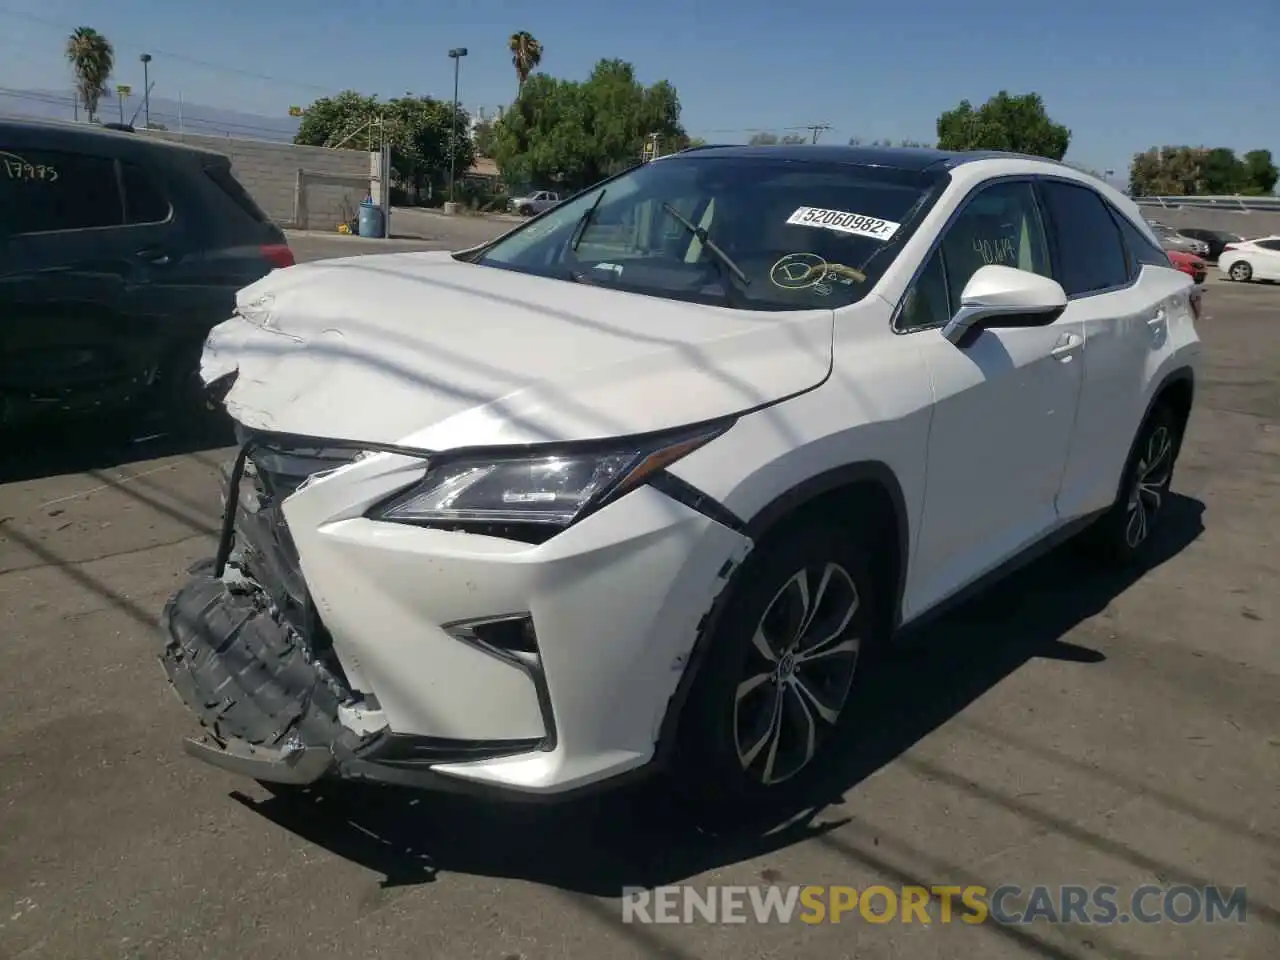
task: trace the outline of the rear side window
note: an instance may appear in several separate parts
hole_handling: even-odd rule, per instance
[[[122,163],[122,175],[127,221],[131,224],[151,224],[165,222],[170,216],[170,204],[161,191],[159,186],[148,171],[134,164]]]
[[[123,205],[113,160],[84,154],[55,151],[6,149],[0,144],[0,213],[15,234],[121,226],[124,222]]]
[[[1270,239],[1257,241],[1256,245],[1261,248],[1273,251],[1280,251],[1280,239]]]
[[[205,172],[217,187],[234,203],[244,212],[259,223],[268,223],[269,219],[243,186],[232,173],[228,166],[219,166],[205,167]]]
[[[1046,208],[1056,236],[1056,264],[1059,281],[1069,296],[1079,296],[1124,285],[1129,280],[1129,270],[1119,231],[1104,202],[1097,193],[1087,187],[1055,181],[1046,181],[1041,185]]]
[[[1121,213],[1111,208],[1112,215],[1120,230],[1129,261],[1130,277],[1136,277],[1143,265],[1170,267],[1170,261],[1164,250],[1154,244]]]

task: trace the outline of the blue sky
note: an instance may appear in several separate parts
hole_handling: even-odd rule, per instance
[[[1157,3],[1089,0],[916,0],[906,3],[813,0],[806,4],[743,0],[647,0],[637,3],[549,0],[536,4],[514,0],[225,0],[161,4],[139,0],[0,0],[0,87],[68,88],[71,80],[60,50],[70,27],[85,23],[105,33],[117,46],[119,80],[142,88],[139,52],[151,51],[155,95],[275,116],[335,89],[350,88],[392,96],[410,92],[452,96],[451,46],[466,46],[460,97],[469,108],[510,102],[516,87],[505,39],[515,30],[528,29],[545,47],[543,71],[581,79],[600,56],[630,60],[646,82],[667,78],[678,87],[689,133],[727,142],[746,140],[751,131],[829,122],[823,142],[843,142],[850,137],[932,139],[937,114],[965,97],[978,104],[999,89],[1041,92],[1053,117],[1074,131],[1067,159],[1098,169],[1126,170],[1131,154],[1152,145],[1184,143],[1270,149],[1280,159],[1280,59],[1275,52],[1276,0],[1233,0],[1228,17],[1209,23],[1227,8],[1182,0]]]

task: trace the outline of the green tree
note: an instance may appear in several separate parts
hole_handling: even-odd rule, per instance
[[[1071,130],[1049,118],[1039,93],[1012,95],[1002,90],[976,109],[968,100],[962,100],[956,108],[940,115],[937,122],[938,148],[945,150],[994,150],[1025,154],[1060,160],[1065,156],[1071,139]]]
[[[522,90],[528,79],[541,63],[543,55],[543,46],[529,31],[517,31],[510,36],[508,45],[518,81],[518,90]]]
[[[470,121],[467,112],[459,107],[456,118],[451,104],[427,96],[407,96],[387,101],[384,117],[386,136],[392,147],[392,169],[398,180],[416,191],[428,184],[435,187],[445,184],[453,171],[461,178],[474,163],[475,153],[473,141],[469,135]]]
[[[761,131],[756,133],[751,136],[748,142],[749,145],[775,145],[779,143],[779,139],[778,135],[770,132]]]
[[[1184,146],[1153,147],[1134,156],[1130,166],[1129,191],[1132,196],[1180,196],[1204,193],[1203,166],[1208,150]]]
[[[107,85],[114,67],[114,50],[112,44],[94,28],[81,26],[75,29],[68,38],[64,54],[73,68],[77,96],[84,106],[91,122],[95,119],[100,100],[107,94]]]
[[[456,168],[460,176],[474,163],[474,147],[468,134],[469,118],[460,108],[455,122],[452,104],[429,97],[409,94],[383,102],[375,96],[367,96],[354,91],[345,91],[335,96],[319,99],[306,108],[294,141],[298,144],[368,150],[377,149],[384,140],[390,145],[393,176],[405,188],[417,191],[427,185],[438,186],[446,183],[451,169],[450,148],[456,148]]]
[[[475,154],[481,157],[491,157],[493,152],[496,140],[495,121],[491,120],[478,121],[472,131],[472,142]]]
[[[1246,185],[1247,179],[1244,166],[1233,149],[1222,147],[1204,150],[1200,158],[1200,175],[1201,187],[1205,193],[1215,195],[1235,194],[1241,192]]]
[[[361,149],[374,149],[379,143],[377,128],[373,124],[381,115],[383,107],[376,96],[366,96],[350,89],[333,96],[318,99],[304,109],[299,127],[294,139],[295,144],[330,147],[345,146]]]
[[[680,123],[680,105],[676,89],[664,80],[646,87],[637,80],[632,65],[618,60],[600,60],[584,83],[536,74],[529,77],[517,99],[495,128],[494,158],[508,183],[523,185],[555,185],[562,190],[582,189],[638,161],[648,135],[657,134],[666,150],[683,144],[686,134]]]
[[[1248,151],[1243,158],[1245,189],[1257,195],[1271,195],[1275,190],[1277,182],[1280,178],[1280,172],[1273,161],[1271,151],[1263,149]]]

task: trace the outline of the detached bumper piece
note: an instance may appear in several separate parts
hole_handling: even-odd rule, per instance
[[[312,656],[304,636],[283,617],[265,590],[252,581],[228,581],[197,573],[166,604],[162,620],[167,639],[160,660],[173,689],[206,730],[203,738],[185,740],[186,753],[214,766],[264,782],[305,785],[324,779],[348,779],[451,792],[494,792],[432,770],[434,765],[515,755],[537,749],[540,741],[465,741],[398,735],[384,729],[361,736],[338,721],[339,706],[357,702],[341,681]]]
[[[335,680],[313,662],[300,635],[279,614],[264,592],[252,584],[232,585],[213,577],[196,575],[166,605],[162,620],[168,636],[160,661],[179,698],[193,711],[207,732],[204,741],[187,741],[188,752],[213,764],[260,780],[288,783],[311,783],[332,772],[336,759],[332,748],[348,732],[337,722],[337,708],[348,697]]]

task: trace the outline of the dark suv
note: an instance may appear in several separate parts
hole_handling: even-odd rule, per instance
[[[1205,242],[1209,247],[1208,258],[1215,261],[1221,256],[1227,244],[1242,242],[1244,238],[1234,233],[1222,230],[1199,228],[1187,228],[1178,230],[1182,235]]]
[[[141,407],[155,411],[200,410],[197,373],[204,340],[212,327],[232,315],[236,291],[294,260],[281,228],[272,223],[232,174],[230,161],[223,155],[125,130],[110,130],[88,124],[0,118],[0,429],[34,426],[48,414],[101,413]]]

